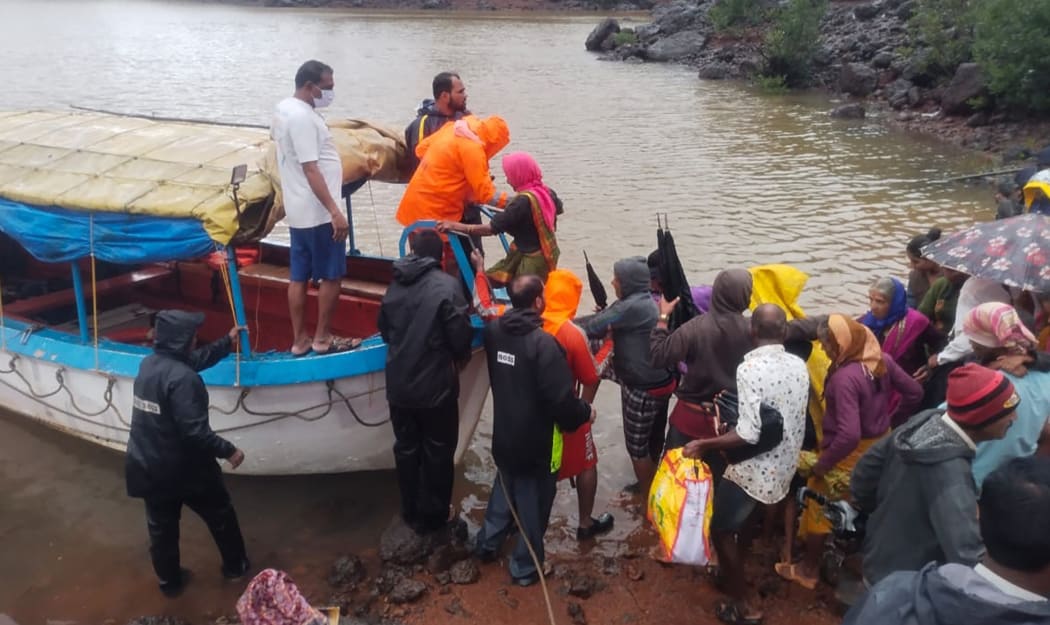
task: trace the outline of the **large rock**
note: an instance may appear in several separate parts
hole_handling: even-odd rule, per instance
[[[331,586],[336,587],[345,586],[358,583],[364,579],[366,574],[365,566],[359,557],[355,556],[345,556],[338,559],[334,564],[328,578],[328,582]]]
[[[916,7],[917,3],[916,0],[907,0],[899,5],[896,10],[896,14],[899,20],[906,22],[912,18],[916,11]]]
[[[909,93],[915,86],[909,81],[901,78],[887,85],[884,91],[887,101],[891,107],[898,110],[912,104]]]
[[[868,65],[857,63],[847,63],[842,66],[839,78],[839,89],[844,92],[859,97],[864,97],[870,94],[875,90],[878,79],[877,73]]]
[[[733,70],[732,66],[727,63],[719,61],[714,61],[701,66],[698,72],[698,78],[708,80],[723,80],[729,78],[732,74]]]
[[[829,114],[832,118],[847,119],[864,119],[866,112],[864,105],[859,103],[852,103],[850,104],[842,105],[832,110]]]
[[[391,591],[388,597],[391,602],[397,604],[411,603],[419,600],[425,594],[427,589],[425,584],[417,580],[406,578],[397,583]]]
[[[871,63],[873,67],[880,69],[887,69],[892,65],[894,58],[893,53],[888,51],[880,51],[872,59]]]
[[[429,542],[404,523],[397,517],[383,533],[380,540],[379,556],[385,562],[391,562],[402,565],[411,565],[425,561],[428,556],[433,549]]]
[[[600,51],[603,42],[612,35],[620,31],[620,26],[617,20],[610,18],[606,18],[596,26],[591,32],[586,39],[585,46],[588,51]]]
[[[639,41],[646,41],[651,38],[656,36],[660,30],[660,25],[654,22],[641,25],[635,28],[635,35]]]
[[[942,109],[946,114],[953,115],[968,113],[972,111],[968,101],[984,94],[987,88],[986,80],[978,65],[974,63],[964,63],[958,67],[952,80],[942,94],[941,103]]]
[[[876,4],[863,4],[854,8],[853,13],[856,19],[860,21],[865,21],[870,20],[877,16],[881,11],[881,7]]]
[[[653,10],[653,22],[657,27],[658,34],[669,35],[689,29],[695,29],[702,16],[706,14],[707,8],[701,6],[697,3],[680,0]]]
[[[692,57],[700,53],[706,44],[708,38],[701,33],[689,31],[681,31],[666,38],[658,40],[646,48],[645,58],[651,61],[662,62],[682,60]]]

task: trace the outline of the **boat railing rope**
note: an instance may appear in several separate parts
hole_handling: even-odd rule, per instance
[[[376,392],[371,390],[351,395],[344,394],[336,388],[334,380],[327,380],[326,384],[328,401],[322,402],[294,411],[271,411],[257,410],[249,407],[246,401],[253,389],[249,388],[243,389],[234,405],[227,410],[211,405],[209,409],[225,415],[231,415],[240,410],[251,415],[265,418],[260,421],[214,430],[218,433],[230,432],[257,426],[288,418],[294,418],[308,422],[318,421],[329,415],[333,406],[341,401],[350,413],[359,424],[365,427],[380,427],[389,422],[389,418],[374,423],[363,420],[352,405],[351,400]],[[306,414],[320,409],[324,409],[321,414],[310,416]],[[338,395],[338,399],[333,398]]]
[[[22,357],[18,354],[12,354],[6,369],[0,369],[0,375],[14,374],[26,386],[24,390],[0,378],[0,383],[20,394],[45,405],[51,410],[95,426],[130,433],[131,424],[113,401],[113,391],[117,380],[115,376],[107,375],[107,385],[102,397],[104,404],[98,410],[88,411],[77,403],[76,395],[71,390],[65,380],[66,368],[57,369],[55,375],[57,387],[47,392],[35,390],[31,381],[15,366]],[[211,404],[208,410],[229,416],[240,411],[263,419],[258,421],[214,430],[218,433],[242,430],[289,418],[310,422],[321,420],[330,414],[334,405],[342,403],[357,422],[364,427],[380,427],[389,422],[389,418],[373,423],[363,420],[350,401],[384,389],[375,389],[347,395],[335,387],[335,380],[327,380],[326,385],[327,400],[295,411],[268,411],[253,409],[246,404],[253,388],[243,388],[233,406],[227,410]],[[64,391],[73,411],[52,404],[44,400],[55,396]],[[111,409],[123,427],[100,422],[90,418],[99,416]],[[307,414],[322,409],[322,413],[315,415]]]
[[[21,357],[17,354],[13,354],[9,362],[7,369],[0,369],[0,374],[13,374],[19,378],[25,386],[25,391],[1,379],[1,383],[24,396],[45,404],[51,410],[96,426],[126,432],[130,431],[131,424],[123,415],[113,401],[113,390],[116,383],[116,377],[107,375],[107,386],[103,394],[104,405],[100,409],[93,411],[88,411],[78,404],[76,396],[65,382],[65,368],[56,369],[55,376],[58,386],[49,392],[37,391],[33,386],[31,381],[17,368],[16,364]],[[65,392],[73,411],[41,401],[59,394]],[[120,427],[96,421],[90,418],[100,416],[108,410],[113,410],[119,421],[124,427]]]

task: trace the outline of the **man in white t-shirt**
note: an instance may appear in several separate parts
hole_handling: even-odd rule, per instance
[[[271,136],[275,142],[286,223],[290,232],[290,280],[288,295],[293,334],[292,354],[298,356],[313,351],[320,354],[347,349],[351,344],[332,336],[330,322],[338,301],[341,279],[346,269],[346,241],[349,230],[348,220],[336,202],[342,188],[342,164],[327,125],[316,110],[332,103],[334,83],[332,67],[311,59],[303,64],[296,73],[294,95],[281,101],[276,107],[271,127]],[[317,327],[312,337],[307,333],[304,317],[307,283],[311,280],[319,281]]]
[[[686,457],[700,458],[709,451],[734,449],[758,443],[762,429],[761,406],[765,404],[779,411],[783,420],[783,439],[771,450],[729,465],[715,489],[710,530],[724,578],[727,598],[716,605],[716,615],[725,622],[760,622],[763,616],[747,602],[748,589],[743,565],[745,554],[736,537],[757,506],[776,504],[787,496],[792,478],[797,468],[805,430],[805,416],[810,387],[809,375],[804,360],[786,352],[783,345],[787,332],[787,319],[783,310],[772,304],[762,304],[754,310],[751,320],[751,335],[756,347],[745,355],[744,360],[737,368],[738,420],[735,429],[715,438],[696,440],[686,445],[682,452]]]

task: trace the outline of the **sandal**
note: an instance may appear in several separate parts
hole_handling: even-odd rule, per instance
[[[313,353],[319,355],[325,355],[350,351],[361,345],[363,339],[357,338],[351,338],[337,337],[333,336],[330,341],[329,345],[327,349],[319,349],[318,344],[315,342],[312,346]]]
[[[798,564],[782,562],[774,564],[774,569],[779,576],[788,581],[792,581],[809,590],[814,590],[818,583],[817,578],[806,577],[802,575]]]
[[[716,617],[721,621],[730,625],[760,625],[763,621],[763,614],[746,616],[742,613],[738,604],[723,599],[716,604],[715,613]]]
[[[596,518],[591,517],[591,524],[587,527],[578,527],[576,534],[577,541],[582,541],[593,538],[609,531],[613,528],[614,522],[614,518],[610,513],[606,512]]]

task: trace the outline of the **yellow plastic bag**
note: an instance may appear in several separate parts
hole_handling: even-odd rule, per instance
[[[710,526],[713,492],[712,474],[706,464],[701,461],[683,457],[681,448],[668,451],[662,459],[650,489],[647,516],[659,535],[662,560],[668,562],[697,565],[706,565],[711,561]]]

